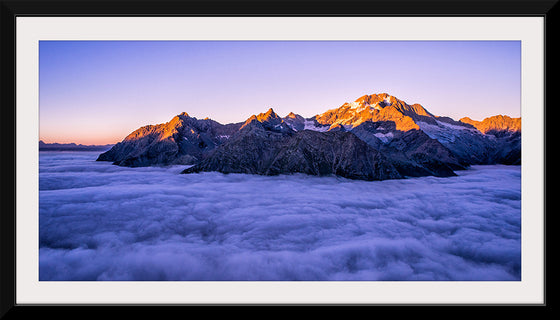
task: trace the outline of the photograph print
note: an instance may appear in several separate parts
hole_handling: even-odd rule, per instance
[[[39,227],[39,281],[521,281],[521,41],[146,41],[40,40],[39,45]]]

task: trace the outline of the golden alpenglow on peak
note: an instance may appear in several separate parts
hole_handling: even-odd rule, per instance
[[[375,105],[373,104],[379,103],[383,101],[387,105],[391,104],[391,100],[396,98],[386,93],[380,93],[378,94],[374,94],[361,96],[361,97],[355,100],[355,102],[362,103],[360,104],[366,103],[370,105]]]
[[[322,114],[316,116],[317,122],[323,125],[334,125],[339,124],[349,128],[353,128],[366,121],[394,121],[398,130],[405,131],[419,128],[415,121],[419,116],[430,117],[434,117],[421,106],[417,105],[411,106],[399,99],[387,93],[380,93],[378,94],[364,95],[357,99],[351,103],[346,103],[338,108],[329,110]]]
[[[267,112],[265,113],[261,113],[256,117],[258,121],[262,122],[265,121],[276,118],[279,118],[279,116],[274,112],[272,108],[269,108]]]
[[[481,121],[472,120],[472,119],[468,117],[463,117],[458,121],[472,125],[476,128],[476,129],[485,134],[494,131],[498,131],[521,132],[521,118],[512,118],[506,115],[495,115],[497,116],[488,117]]]

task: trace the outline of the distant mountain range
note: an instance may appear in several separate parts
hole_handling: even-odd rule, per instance
[[[110,149],[115,144],[99,145],[87,145],[71,143],[64,144],[56,143],[46,143],[41,140],[39,142],[39,151],[104,151]]]
[[[399,99],[386,93],[362,96],[354,101],[309,118],[305,118],[293,112],[282,118],[271,109],[266,112],[250,116],[246,121],[224,125],[210,119],[197,119],[184,112],[174,117],[166,123],[141,127],[98,157],[97,161],[110,161],[117,165],[134,167],[141,166],[181,164],[194,165],[182,172],[189,173],[208,171],[270,175],[301,173],[313,175],[335,175],[352,179],[377,180],[424,176],[446,177],[455,175],[455,170],[462,170],[474,164],[500,164],[521,165],[521,119],[498,115],[477,122],[466,117],[456,121],[450,118],[433,115],[419,104],[410,105]]]

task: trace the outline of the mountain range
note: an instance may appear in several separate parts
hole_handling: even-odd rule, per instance
[[[97,145],[87,145],[72,143],[46,143],[39,139],[39,151],[104,151],[109,149],[115,144]]]
[[[488,164],[521,165],[521,119],[500,115],[477,121],[465,117],[457,121],[447,117],[433,115],[420,104],[409,104],[386,93],[363,95],[354,101],[309,118],[293,113],[281,118],[271,107],[266,112],[250,116],[245,122],[222,124],[210,119],[198,119],[183,112],[166,123],[141,127],[98,157],[97,161],[110,161],[117,165],[130,167],[179,164],[192,165],[182,173],[192,173],[208,171],[270,175],[301,173],[312,175],[335,175],[351,179],[378,180],[425,176],[447,177],[456,175],[454,171],[466,169],[471,165]]]

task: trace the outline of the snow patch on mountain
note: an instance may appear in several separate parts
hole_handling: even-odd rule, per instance
[[[387,144],[394,136],[392,132],[383,133],[377,132],[379,133],[375,133],[374,136],[380,139],[383,143]]]
[[[352,109],[356,109],[362,107],[362,104],[359,102],[353,101],[355,102],[347,103],[350,107]]]
[[[420,128],[424,132],[431,138],[439,141],[443,143],[455,142],[458,137],[467,134],[481,135],[475,130],[459,125],[455,125],[448,123],[436,120],[436,124],[430,124],[423,121],[417,121],[416,123]]]
[[[325,132],[328,131],[329,127],[330,126],[327,126],[317,127],[314,121],[306,120],[305,119],[304,126],[304,130],[309,130],[321,132]]]
[[[467,130],[473,132],[471,133],[476,133],[477,131],[473,129],[466,127],[462,125],[456,125],[449,123],[436,120],[437,124],[455,130]]]
[[[391,105],[391,96],[388,95],[384,100],[385,105]]]
[[[422,121],[415,122],[425,134],[426,133],[430,138],[435,139],[441,142],[454,142],[458,136],[458,132],[457,132],[450,128],[443,125],[438,121],[436,125],[426,123]]]
[[[364,105],[357,108],[356,111],[358,113],[363,112],[365,110],[370,109],[370,106],[368,104],[364,104]]]

